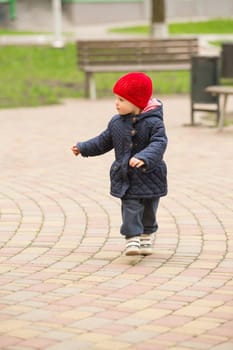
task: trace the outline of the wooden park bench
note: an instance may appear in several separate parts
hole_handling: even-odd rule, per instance
[[[77,40],[78,68],[85,73],[85,96],[94,99],[96,98],[96,90],[94,78],[94,73],[103,72],[114,72],[147,71],[189,70],[191,67],[191,56],[198,53],[198,38],[187,38],[150,39],[103,40]]]

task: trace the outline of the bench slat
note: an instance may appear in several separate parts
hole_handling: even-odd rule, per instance
[[[93,77],[93,73],[98,72],[107,72],[134,71],[134,70],[147,71],[186,70],[191,68],[191,57],[198,53],[198,38],[179,38],[157,39],[148,39],[141,39],[111,40],[81,40],[77,41],[78,64],[80,69],[86,73],[86,92],[95,96],[95,86]]]
[[[141,64],[133,65],[127,64],[121,65],[115,66],[117,65],[99,66],[95,65],[97,66],[92,65],[88,66],[88,64],[85,68],[86,73],[98,73],[103,72],[101,73],[108,72],[121,72],[134,71],[135,69],[139,71],[172,71],[185,70],[189,70],[191,65],[186,63],[182,64],[177,64],[173,63],[168,66],[167,64],[156,64],[158,65],[153,64],[149,65]]]

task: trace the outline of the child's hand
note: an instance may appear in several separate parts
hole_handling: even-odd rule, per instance
[[[131,167],[135,167],[138,168],[144,165],[145,165],[144,161],[134,157],[133,157],[129,160],[129,164]]]
[[[80,153],[79,148],[78,150],[77,146],[72,146],[72,148],[71,149],[75,156],[78,156]]]

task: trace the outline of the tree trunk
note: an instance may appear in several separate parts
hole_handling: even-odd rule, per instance
[[[164,38],[168,37],[168,31],[166,21],[166,15],[165,0],[151,0],[151,28],[150,33],[151,31],[151,36],[157,38]]]

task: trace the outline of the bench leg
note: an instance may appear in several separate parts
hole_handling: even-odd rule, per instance
[[[94,74],[91,74],[90,79],[90,97],[92,100],[96,100],[96,89],[94,77]]]
[[[218,126],[218,131],[221,131],[223,129],[224,123],[226,112],[227,99],[228,95],[226,94],[225,93],[223,97],[223,101],[222,108],[220,110],[220,116]]]
[[[192,105],[191,110],[191,126],[194,126],[195,123],[194,118],[194,109]]]
[[[87,72],[86,74],[85,91],[85,97],[89,98],[93,100],[97,99],[96,98],[96,89],[94,77],[93,73]]]

